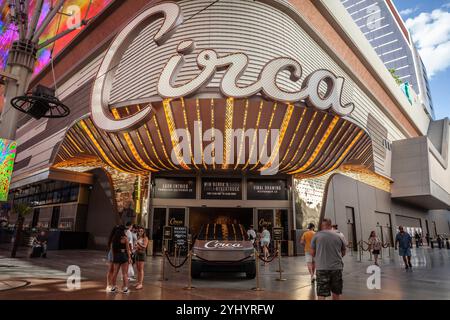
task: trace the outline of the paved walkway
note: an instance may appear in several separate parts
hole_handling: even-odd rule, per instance
[[[302,300],[315,299],[315,290],[311,283],[303,257],[283,257],[283,276],[287,281],[276,281],[278,265],[274,263],[261,267],[261,286],[265,290],[257,292],[251,290],[255,285],[255,280],[248,280],[237,274],[210,274],[199,280],[194,280],[193,284],[196,288],[190,291],[182,289],[187,285],[187,265],[177,272],[169,268],[168,275],[169,281],[160,282],[161,257],[149,257],[146,264],[145,287],[140,291],[132,291],[129,295],[105,293],[105,274],[106,268],[105,253],[97,251],[50,251],[47,259],[28,259],[26,251],[20,251],[17,259],[8,258],[9,252],[0,247],[0,300],[13,299],[110,299],[114,300],[129,299],[193,299],[197,300],[216,299],[287,299],[295,299]],[[357,254],[345,257],[344,282],[344,299],[407,299],[437,299],[446,300],[450,299],[450,250],[421,248],[413,250],[413,271],[405,271],[396,251],[390,259],[386,252],[381,267],[381,289],[368,290],[366,283],[369,276],[366,272],[367,267],[371,265],[367,252],[362,262],[358,262]],[[81,290],[68,290],[66,270],[69,265],[76,265],[81,267]]]

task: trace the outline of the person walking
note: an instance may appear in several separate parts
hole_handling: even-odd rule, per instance
[[[119,226],[115,226],[112,230],[108,239],[108,250],[106,258],[108,264],[107,277],[106,275],[107,281],[106,291],[108,292],[111,290],[113,274],[114,274],[114,266],[112,248],[112,241],[115,234]]]
[[[382,243],[380,239],[377,236],[375,231],[371,231],[371,232],[370,236],[368,240],[369,246],[369,251],[370,249],[374,257],[374,264],[378,266],[378,257],[382,248]]]
[[[248,231],[247,229],[247,234],[249,241],[251,241],[254,246],[255,246],[256,237],[256,233],[254,229],[254,226],[252,225],[250,225]]]
[[[332,230],[332,221],[329,219],[323,219],[321,226],[321,231],[317,232],[312,239],[311,244],[310,252],[315,261],[316,273],[316,287],[317,295],[319,300],[324,300],[331,295],[333,300],[339,300],[342,294],[343,286],[342,272],[344,267],[343,258],[346,253],[346,246],[344,241],[336,232]]]
[[[143,287],[144,272],[144,268],[146,257],[146,252],[148,244],[149,241],[144,228],[142,227],[138,227],[137,230],[136,253],[136,263],[138,275],[136,289],[140,291]]]
[[[403,226],[399,226],[399,231],[396,236],[395,243],[395,250],[399,249],[399,254],[403,259],[405,266],[406,271],[407,269],[412,268],[411,259],[412,238],[409,233],[405,232]]]
[[[414,236],[416,244],[416,248],[419,248],[420,244],[420,234],[416,231]]]
[[[439,249],[442,249],[443,245],[442,244],[442,239],[440,235],[438,235],[436,239],[438,246]]]
[[[128,275],[128,269],[131,262],[131,256],[130,245],[127,237],[125,231],[125,227],[121,226],[116,230],[111,243],[112,252],[113,256],[113,261],[114,269],[112,279],[112,284],[111,288],[109,292],[117,292],[117,279],[119,271],[123,272],[122,273],[123,285],[122,292],[126,294],[129,293],[128,284],[129,284]]]
[[[263,249],[264,257],[265,260],[267,260],[269,255],[269,247],[271,239],[271,236],[269,230],[268,230],[266,225],[264,225],[263,228],[263,230],[261,234],[261,245]],[[265,262],[264,264],[266,265],[267,263]]]
[[[426,233],[426,237],[424,238],[426,238],[427,246],[430,246],[430,237],[429,233]]]
[[[129,281],[134,281],[136,280],[133,265],[133,259],[134,253],[135,241],[136,237],[133,231],[133,226],[131,222],[127,222],[126,225],[126,230],[125,232],[128,239],[128,242],[130,247],[131,257],[131,261],[130,265],[128,269],[128,277]]]
[[[347,247],[347,242],[345,238],[345,235],[338,229],[338,225],[337,224],[333,224],[335,225],[332,225],[332,230],[339,235]]]
[[[36,238],[36,244],[40,245],[42,249],[41,256],[43,258],[47,258],[47,251],[48,237],[46,232],[44,231],[46,230],[41,230],[41,231]]]
[[[311,246],[311,241],[315,234],[314,230],[315,226],[313,223],[309,223],[307,227],[307,231],[303,234],[300,240],[300,245],[304,245],[305,257],[306,262],[311,278],[311,283],[314,283],[316,278],[315,275],[315,264],[314,259],[310,252]]]

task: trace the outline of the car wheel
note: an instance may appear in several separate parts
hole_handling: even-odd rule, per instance
[[[252,263],[247,267],[246,274],[246,278],[249,279],[254,279],[256,276],[256,263]]]

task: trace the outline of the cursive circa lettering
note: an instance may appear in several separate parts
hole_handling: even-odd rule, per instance
[[[221,242],[217,240],[213,240],[215,241],[209,241],[205,243],[204,247],[207,248],[241,248],[243,247],[241,243],[235,242]]]
[[[224,71],[220,84],[220,91],[226,97],[245,98],[260,94],[269,99],[280,102],[289,103],[303,102],[320,110],[330,110],[341,116],[349,115],[355,107],[352,103],[342,104],[342,92],[344,85],[344,78],[337,76],[329,70],[320,69],[313,72],[306,77],[297,91],[287,91],[279,86],[277,79],[281,72],[289,72],[290,80],[295,83],[301,80],[302,74],[302,67],[299,61],[289,57],[280,57],[272,60],[263,66],[257,80],[251,84],[244,86],[238,85],[238,81],[247,69],[249,62],[249,56],[241,52],[234,53],[221,56],[213,49],[206,49],[199,52],[196,61],[199,72],[195,77],[179,85],[175,85],[177,77],[186,62],[185,56],[192,53],[195,48],[195,40],[184,40],[178,44],[175,55],[170,58],[161,72],[157,86],[158,95],[162,98],[175,99],[192,95],[208,84],[211,79],[220,71]],[[110,46],[99,69],[99,75],[95,81],[93,87],[91,105],[91,116],[97,127],[107,131],[124,131],[137,129],[151,118],[151,107],[146,107],[129,117],[122,119],[113,119],[109,109],[109,102],[111,86],[115,73],[113,66],[117,65],[131,42],[135,38],[151,16],[164,16],[163,23],[153,39],[158,46],[164,44],[177,29],[183,19],[181,8],[175,3],[170,2],[159,4],[146,10],[140,14],[119,33]]]
[[[321,69],[310,74],[302,84],[300,91],[289,92],[280,88],[277,83],[277,78],[281,71],[289,71],[291,80],[295,82],[302,77],[302,68],[299,62],[291,58],[282,57],[272,60],[264,66],[257,81],[247,86],[238,86],[237,82],[248,66],[249,58],[245,53],[235,53],[220,57],[215,50],[207,49],[200,52],[197,57],[197,62],[200,72],[196,77],[181,85],[174,85],[178,73],[185,63],[184,55],[191,53],[196,45],[191,39],[180,43],[177,49],[178,54],[169,59],[159,78],[158,87],[158,94],[164,98],[178,98],[191,95],[208,83],[217,71],[225,70],[220,86],[221,93],[226,97],[241,98],[249,97],[261,92],[266,97],[275,101],[294,103],[305,100],[307,104],[322,110],[332,109],[336,113],[342,116],[347,115],[353,111],[353,104],[343,105],[341,101],[344,79],[336,76],[330,71]],[[326,87],[325,93],[321,93],[319,88],[323,83]]]

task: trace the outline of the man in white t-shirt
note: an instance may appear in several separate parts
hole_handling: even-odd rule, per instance
[[[133,228],[133,225],[130,223],[132,222],[127,222],[126,225],[126,230],[125,232],[130,246],[130,250],[133,254],[134,251],[135,245],[135,243],[137,240],[136,234],[132,232]],[[128,269],[128,274],[129,280],[135,281],[135,274],[133,266],[133,264],[131,264]]]
[[[250,225],[249,230],[248,228],[247,234],[249,241],[251,241],[253,245],[254,244],[256,239],[256,233],[254,229],[253,225]]]

